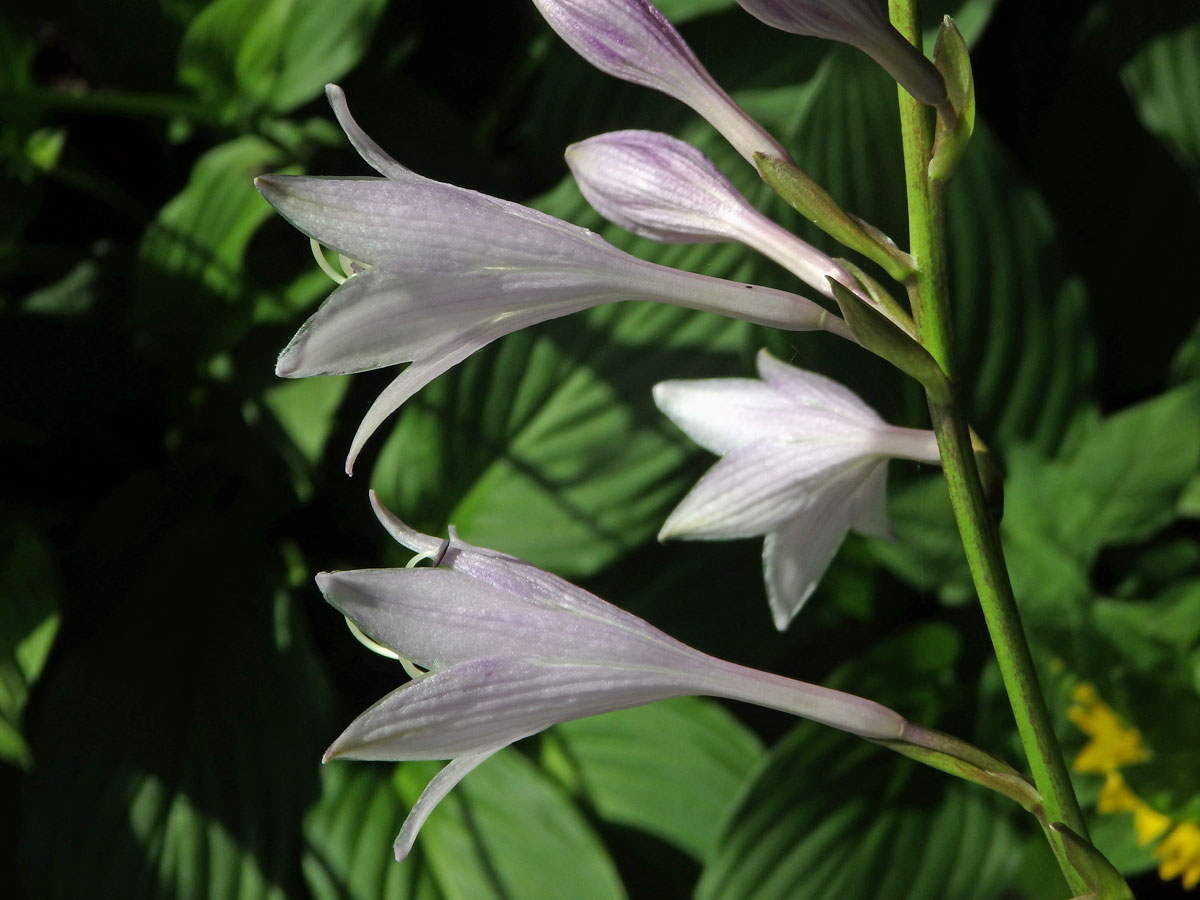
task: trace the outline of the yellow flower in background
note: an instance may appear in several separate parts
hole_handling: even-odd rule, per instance
[[[1181,876],[1185,890],[1200,884],[1200,826],[1190,823],[1174,823],[1171,818],[1153,809],[1130,788],[1119,771],[1120,767],[1148,760],[1151,756],[1143,743],[1140,731],[1124,723],[1100,697],[1091,683],[1081,683],[1072,690],[1073,705],[1067,715],[1090,739],[1076,756],[1071,766],[1078,772],[1104,775],[1105,782],[1097,803],[1097,812],[1103,814],[1132,812],[1135,836],[1139,846],[1144,846],[1162,837],[1152,852],[1159,862],[1158,876],[1165,881]]]
[[[1159,844],[1155,849],[1155,855],[1160,861],[1159,874],[1164,880],[1168,880],[1181,875],[1184,888],[1189,890],[1200,883],[1200,827],[1191,823],[1183,823],[1176,826]]]
[[[1149,755],[1144,746],[1139,731],[1124,724],[1110,707],[1102,701],[1091,683],[1080,683],[1072,692],[1073,705],[1068,712],[1068,717],[1091,739],[1076,757],[1072,766],[1079,772],[1102,774],[1114,772],[1121,767],[1146,760]]]

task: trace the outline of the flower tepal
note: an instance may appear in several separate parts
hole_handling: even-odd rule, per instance
[[[930,105],[939,105],[947,99],[945,84],[936,68],[890,24],[876,0],[738,0],[739,4],[749,13],[769,25],[784,31],[847,43],[867,53],[916,99]]]
[[[745,199],[703,152],[669,135],[651,131],[629,130],[601,134],[570,146],[564,155],[582,192],[595,209],[611,221],[639,235],[663,242],[737,241],[758,250],[825,295],[833,297],[828,280],[832,277],[851,290],[858,290],[857,280],[840,264],[762,214]]]
[[[687,694],[705,694],[747,701],[803,716],[872,740],[899,740],[907,723],[898,714],[872,701],[718,660],[682,644],[642,620],[517,558],[464,543],[453,534],[438,567],[322,573],[317,580],[325,598],[374,642],[430,671],[392,692],[359,716],[331,746],[324,757],[375,760],[451,759],[414,805],[395,844],[396,857],[403,860],[431,809],[461,778],[500,748],[558,722]],[[413,531],[381,507],[372,496],[380,520],[395,538],[411,549],[434,554],[444,542]]]
[[[718,540],[765,535],[763,562],[768,599],[776,627],[784,630],[812,593],[850,528],[872,535],[886,536],[886,466],[890,457],[936,463],[940,460],[933,432],[890,426],[847,388],[822,376],[786,365],[763,350],[758,357],[760,380],[737,378],[663,382],[654,387],[655,403],[696,443],[723,457],[696,485],[663,524],[659,538]]]
[[[790,160],[787,151],[763,128],[733,101],[710,75],[681,36],[660,11],[647,0],[534,0],[535,6],[554,30],[582,57],[606,74],[660,91],[683,102],[710,122],[753,167],[755,152]]]
[[[849,337],[844,321],[809,300],[781,291],[685,272],[643,261],[620,251],[590,231],[521,205],[418,176],[391,160],[353,124],[337,89],[330,89],[330,98],[354,146],[384,177],[346,179],[271,175],[255,181],[265,198],[302,233],[363,266],[347,279],[304,325],[278,359],[277,374],[287,377],[348,373],[413,362],[372,405],[355,437],[347,464],[348,472],[364,442],[390,413],[429,381],[497,338],[536,323],[612,301],[651,300],[793,330],[825,329]]]

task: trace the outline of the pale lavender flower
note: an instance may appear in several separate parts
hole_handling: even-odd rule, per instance
[[[891,426],[847,388],[823,376],[786,365],[763,350],[757,360],[761,380],[738,378],[662,382],[653,388],[657,406],[695,442],[724,457],[706,473],[666,520],[658,537],[719,540],[766,535],[763,552],[764,574],[770,608],[777,628],[783,631],[808,599],[850,528],[874,536],[887,536],[886,471],[890,457],[938,464],[940,459],[933,432]]]
[[[755,152],[790,160],[789,153],[722,90],[664,15],[647,0],[534,0],[535,5],[549,24],[578,54],[606,74],[657,90],[683,102],[709,121],[752,166]]]
[[[679,243],[735,241],[748,245],[779,263],[816,290],[832,298],[828,278],[833,278],[853,290],[859,290],[856,279],[840,264],[762,214],[749,203],[702,152],[682,141],[660,132],[629,130],[602,134],[569,146],[564,156],[582,192],[594,208],[611,221],[639,235],[658,241]]]
[[[847,43],[865,52],[881,66],[917,100],[935,106],[945,102],[947,95],[943,79],[931,62],[892,26],[876,0],[737,0],[745,10],[768,25],[784,31]]]
[[[825,329],[852,340],[845,322],[810,300],[787,292],[680,271],[641,260],[615,248],[594,233],[524,206],[418,176],[391,160],[352,122],[340,90],[331,85],[328,94],[343,128],[360,154],[385,177],[348,179],[270,175],[255,180],[264,197],[301,232],[354,261],[354,271],[304,325],[278,359],[277,374],[287,377],[350,373],[412,362],[374,402],[355,436],[347,463],[348,472],[360,448],[387,416],[424,385],[493,340],[533,324],[609,302],[647,300],[716,313],[774,327],[795,330]]]
[[[380,521],[401,544],[438,560],[436,567],[322,573],[316,580],[325,597],[367,637],[397,657],[428,670],[370,707],[329,747],[324,759],[403,760],[452,759],[427,787],[410,812],[395,843],[396,859],[404,859],[431,810],[466,774],[499,749],[560,722],[683,695],[702,694],[742,700],[802,716],[871,740],[900,740],[905,734],[905,719],[873,701],[718,660],[686,646],[638,618],[561,579],[516,558],[461,542],[452,530],[449,542],[417,533],[386,511],[371,495]]]

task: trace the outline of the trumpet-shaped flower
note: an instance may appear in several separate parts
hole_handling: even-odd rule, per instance
[[[809,718],[869,739],[888,741],[904,739],[906,721],[895,712],[866,699],[717,660],[679,642],[640,619],[560,579],[511,556],[466,544],[453,533],[448,543],[415,532],[382,508],[372,495],[379,519],[398,542],[438,561],[436,567],[323,573],[316,578],[322,593],[364,635],[396,656],[429,670],[383,698],[356,719],[326,752],[325,759],[403,760],[452,759],[430,783],[411,810],[395,844],[396,859],[404,859],[431,810],[462,777],[502,747],[560,722],[682,695],[702,694],[743,700]]]
[[[705,474],[664,523],[658,538],[719,540],[765,535],[763,558],[768,599],[776,627],[783,631],[811,594],[850,528],[875,536],[888,536],[885,502],[887,461],[892,457],[934,463],[940,460],[933,432],[890,426],[848,389],[828,378],[786,365],[763,350],[756,360],[761,380],[737,378],[663,382],[653,388],[658,407],[697,443],[724,458]]]
[[[608,75],[658,90],[686,104],[712,124],[753,167],[756,151],[785,160],[791,158],[781,145],[730,98],[709,74],[675,28],[649,0],[534,0],[535,6],[554,30],[582,57]]]
[[[611,221],[639,235],[658,241],[683,243],[737,241],[755,249],[779,263],[816,290],[833,297],[828,281],[830,277],[854,290],[858,282],[840,264],[760,213],[748,202],[705,155],[687,143],[660,132],[631,130],[602,134],[569,146],[565,157],[583,194],[595,209]]]
[[[355,261],[353,273],[308,320],[278,358],[277,374],[287,377],[349,373],[412,362],[375,401],[356,434],[347,464],[347,472],[366,439],[392,411],[428,382],[496,338],[543,321],[605,303],[647,299],[792,330],[824,329],[851,338],[844,321],[810,300],[786,292],[681,271],[640,260],[612,246],[592,232],[524,206],[418,176],[393,161],[353,123],[339,90],[331,86],[329,96],[340,122],[357,151],[385,177],[347,179],[272,175],[255,181],[264,197],[301,232]]]
[[[944,81],[935,67],[890,24],[876,0],[737,0],[745,10],[768,25],[784,31],[847,43],[863,51],[881,66],[918,101],[937,106],[948,98]]]

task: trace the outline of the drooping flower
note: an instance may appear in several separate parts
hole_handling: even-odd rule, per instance
[[[850,528],[869,535],[888,535],[885,504],[887,461],[895,457],[937,464],[940,460],[933,432],[890,426],[850,390],[826,377],[784,364],[763,350],[756,359],[761,380],[738,378],[662,382],[654,387],[654,399],[661,410],[698,444],[723,457],[699,481],[664,523],[658,538],[718,540],[764,535],[763,563],[768,600],[776,627],[783,631],[814,590]]]
[[[331,85],[328,94],[340,123],[358,152],[385,177],[345,179],[272,175],[255,180],[264,197],[300,231],[355,262],[354,271],[304,325],[278,359],[277,374],[287,377],[349,373],[412,362],[374,402],[355,436],[347,463],[348,472],[360,448],[382,421],[429,381],[497,338],[533,324],[609,302],[651,300],[793,330],[823,329],[851,338],[844,321],[807,299],[787,292],[680,271],[641,260],[615,248],[594,233],[524,206],[418,176],[389,158],[352,121],[340,90]]]
[[[828,279],[832,277],[852,290],[858,290],[855,278],[840,264],[762,214],[748,202],[703,153],[683,141],[659,132],[628,130],[598,135],[568,147],[565,156],[580,189],[592,206],[609,220],[636,234],[658,241],[683,243],[735,241],[748,245],[782,265],[813,288],[832,298]]]
[[[535,6],[554,30],[582,57],[606,74],[662,92],[684,103],[710,122],[753,167],[755,152],[787,160],[790,155],[767,131],[742,110],[713,79],[681,36],[660,11],[647,0],[534,0]]]
[[[944,102],[947,97],[944,81],[932,63],[891,25],[876,0],[738,0],[739,4],[749,13],[770,26],[792,33],[817,37],[849,44],[868,54],[917,100],[935,106]]]
[[[387,511],[371,496],[381,522],[401,544],[439,561],[435,567],[322,573],[316,581],[328,601],[351,620],[359,631],[397,657],[428,669],[369,708],[329,747],[324,759],[403,760],[452,759],[427,787],[408,815],[395,845],[397,859],[404,859],[431,810],[460,779],[499,749],[559,722],[683,695],[702,694],[741,700],[799,715],[872,740],[907,740],[904,718],[873,701],[718,660],[682,644],[637,617],[519,559],[460,541],[452,530],[449,542],[416,533]]]

